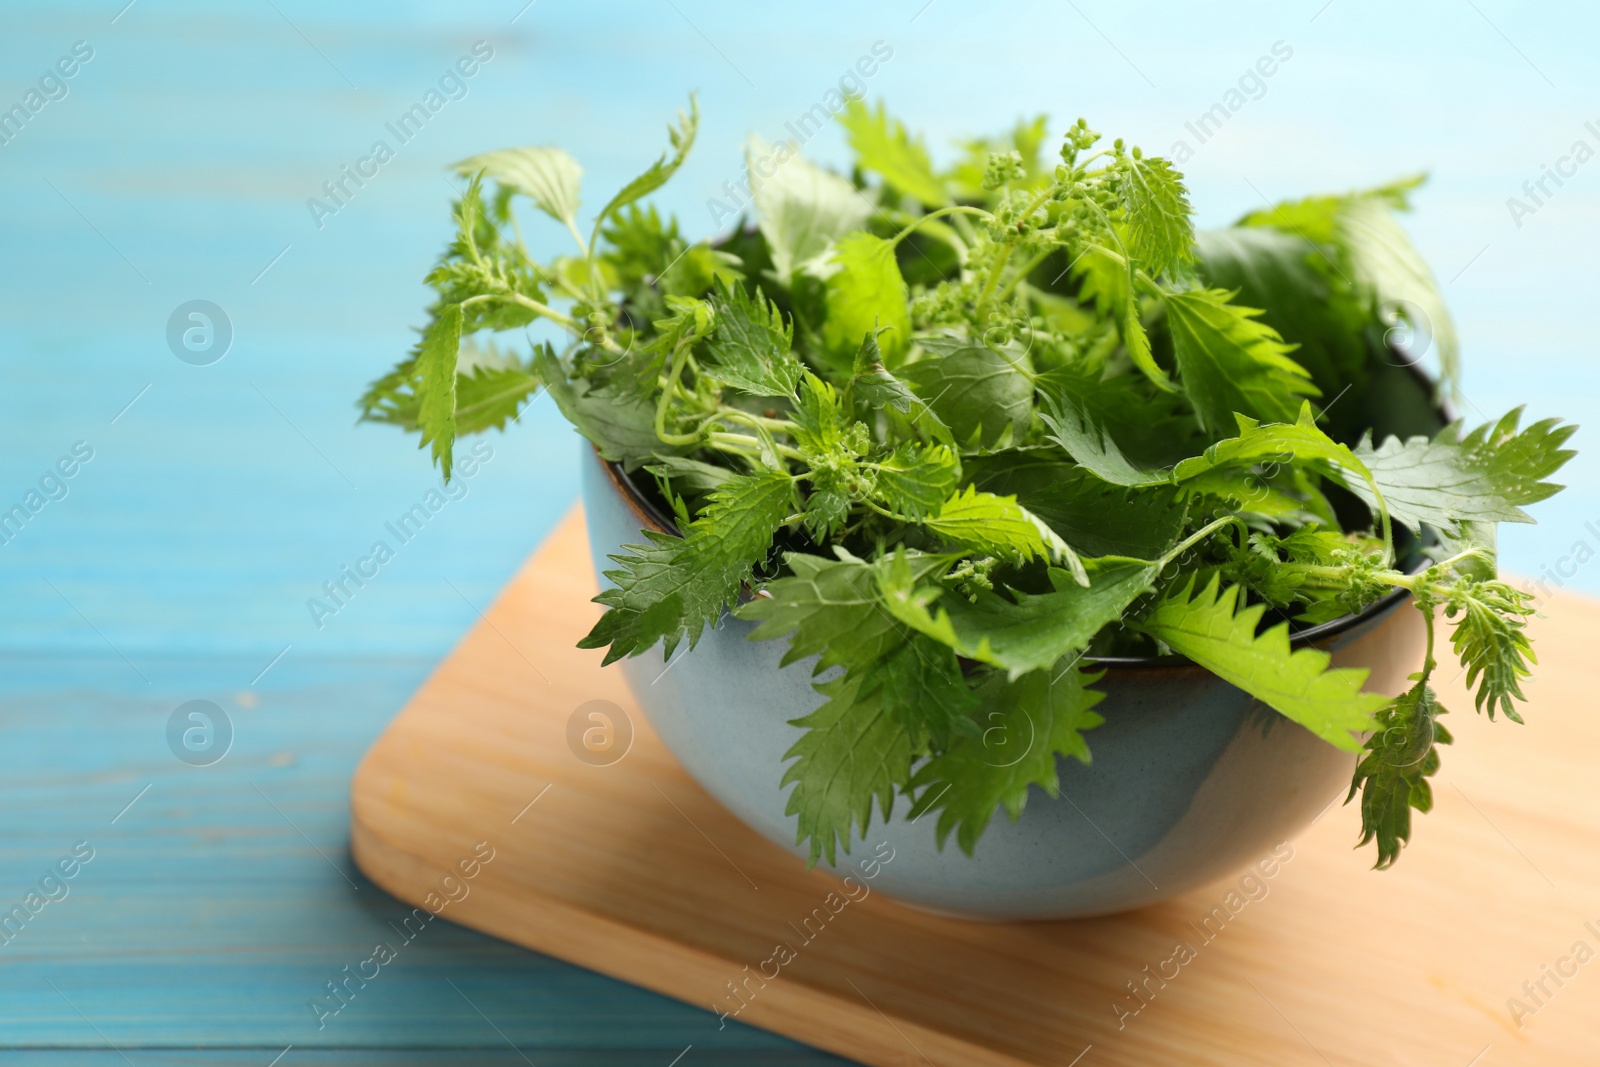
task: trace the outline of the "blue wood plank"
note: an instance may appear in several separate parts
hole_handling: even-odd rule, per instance
[[[1506,202],[1584,138],[1600,76],[1587,51],[1600,14],[1587,5],[1394,5],[1352,0],[1200,6],[1039,2],[746,5],[697,0],[665,4],[317,4],[304,0],[219,7],[194,0],[101,0],[5,10],[0,38],[0,108],[8,108],[80,39],[95,55],[0,154],[0,511],[81,440],[95,455],[0,553],[0,905],[17,901],[76,840],[93,842],[96,858],[0,952],[0,1062],[264,1063],[293,1041],[292,1063],[514,1063],[468,998],[537,1063],[665,1063],[692,1043],[690,1063],[831,1061],[745,1027],[718,1032],[711,1016],[447,925],[436,926],[321,1032],[306,1002],[402,910],[358,877],[346,858],[348,775],[367,744],[565,510],[575,494],[574,439],[545,400],[491,444],[495,456],[383,571],[319,628],[305,604],[436,482],[425,458],[385,429],[354,426],[353,396],[409,346],[426,294],[419,280],[445,236],[445,163],[490,146],[556,142],[580,156],[591,206],[656,155],[668,116],[697,88],[707,120],[697,154],[661,198],[693,235],[709,234],[747,130],[777,139],[878,39],[895,52],[870,83],[946,158],[955,138],[1043,110],[1092,120],[1161,152],[1191,141],[1187,174],[1204,222],[1219,225],[1268,198],[1367,184],[1433,167],[1412,228],[1446,284],[1467,343],[1469,417],[1528,401],[1534,412],[1594,421],[1600,397],[1585,311],[1600,220],[1593,167],[1544,192],[1534,214],[1513,221]],[[1600,568],[1577,566],[1574,544],[1600,545],[1600,465],[1586,453],[1564,477],[1574,488],[1502,538],[1510,566],[1600,592]],[[337,214],[316,226],[305,204],[479,38],[493,43],[495,58]],[[234,750],[215,767],[186,767],[165,747],[166,716],[189,699],[215,700],[238,728]],[[221,304],[236,332],[228,356],[206,368],[179,362],[163,337],[173,308],[196,297]],[[1186,125],[1211,108],[1278,39],[1294,56],[1201,144]],[[839,162],[843,139],[830,129],[806,144],[808,156]],[[551,251],[563,236],[531,218],[529,236]],[[400,1045],[471,1051],[404,1054]]]
[[[421,680],[430,664],[419,660],[300,660],[272,673],[254,690],[245,685],[255,663],[221,657],[147,661],[148,687],[117,657],[0,658],[0,813],[0,918],[42,886],[55,899],[0,934],[0,1041],[9,1046],[165,1046],[431,1047],[492,1049],[508,1040],[530,1055],[567,1048],[770,1052],[828,1062],[779,1038],[742,1027],[720,1028],[712,1015],[439,921],[402,939],[408,909],[367,882],[348,861],[348,778],[370,739]],[[233,726],[233,745],[221,762],[199,768],[179,761],[168,746],[167,723],[173,707],[196,698],[212,700]],[[380,942],[396,945],[399,956],[334,1015],[313,1011],[310,1003]],[[45,880],[76,846],[80,863],[70,879]]]

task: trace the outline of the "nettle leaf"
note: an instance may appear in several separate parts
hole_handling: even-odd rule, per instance
[[[604,460],[624,463],[629,470],[664,455],[683,454],[684,447],[665,445],[654,432],[654,403],[639,396],[622,394],[609,387],[596,388],[589,379],[575,376],[548,345],[541,345],[534,351],[534,366],[540,380],[565,417],[579,433],[593,443]]]
[[[479,346],[464,340],[457,354],[455,412],[456,436],[503,428],[506,422],[516,418],[524,400],[539,388],[539,378],[517,357],[501,352],[492,345]],[[361,400],[361,420],[394,425],[409,431],[419,431],[422,399],[418,392],[421,388],[418,358],[414,355],[371,384]]]
[[[1379,855],[1374,869],[1385,869],[1393,865],[1411,834],[1411,810],[1430,812],[1434,800],[1427,778],[1435,774],[1441,764],[1437,746],[1454,741],[1448,730],[1436,720],[1446,712],[1421,674],[1415,674],[1416,685],[1379,712],[1375,730],[1365,743],[1366,754],[1356,768],[1346,803],[1361,791],[1362,846],[1376,840]]]
[[[1186,508],[1176,488],[1150,487],[1131,490],[1112,485],[1045,448],[970,457],[962,466],[978,489],[1002,495],[1016,495],[1017,501],[1048,524],[1085,557],[1119,556],[1155,560],[1174,545],[1186,519]]]
[[[952,449],[943,445],[923,446],[905,443],[876,464],[876,492],[888,510],[914,521],[922,521],[941,510],[946,500],[956,491],[962,472],[960,460]]]
[[[736,476],[735,472],[725,467],[674,455],[662,455],[644,468],[651,473],[670,479],[673,487],[677,492],[704,496],[717,489]]]
[[[835,245],[826,265],[825,298],[826,317],[823,324],[823,347],[841,367],[856,355],[866,336],[888,335],[879,341],[887,362],[894,363],[909,345],[908,291],[890,242],[866,232],[850,233]]]
[[[457,376],[455,421],[457,435],[477,433],[492,429],[503,430],[507,422],[517,419],[524,400],[539,388],[538,377],[518,367],[499,368],[478,367]]]
[[[1194,232],[1191,209],[1181,175],[1165,158],[1134,155],[1124,160],[1122,179],[1119,186],[1127,223],[1129,249],[1136,260],[1146,265],[1153,275],[1168,273],[1194,261]]]
[[[1078,281],[1080,299],[1091,302],[1101,315],[1115,322],[1129,358],[1145,377],[1163,391],[1172,392],[1178,388],[1155,360],[1149,334],[1142,321],[1140,303],[1132,288],[1132,278],[1128,259],[1117,252],[1100,245],[1091,245],[1084,249],[1072,263],[1071,268]]]
[[[1294,423],[1260,424],[1248,417],[1235,416],[1237,436],[1219,441],[1207,448],[1201,456],[1188,458],[1175,465],[1168,478],[1175,483],[1190,482],[1212,471],[1233,467],[1246,467],[1261,463],[1293,461],[1301,464],[1328,463],[1363,480],[1373,476],[1366,462],[1348,447],[1333,440],[1316,425],[1309,403],[1304,403]]]
[[[923,438],[934,440],[954,447],[955,441],[949,429],[923,400],[884,366],[882,353],[874,333],[866,336],[856,354],[849,390],[856,401],[878,410],[889,409],[905,417]]]
[[[1071,272],[1078,286],[1078,300],[1092,305],[1103,318],[1119,321],[1129,305],[1131,292],[1126,258],[1101,245],[1090,245],[1080,252],[1070,265]]]
[[[1459,381],[1459,342],[1452,316],[1428,264],[1395,217],[1391,205],[1380,198],[1362,197],[1352,200],[1339,215],[1339,240],[1356,281],[1369,289],[1380,308],[1392,321],[1403,320],[1413,329],[1422,331],[1437,346],[1442,374],[1441,385],[1447,389]]]
[[[1238,225],[1250,227],[1269,227],[1327,246],[1337,261],[1339,274],[1351,279],[1392,326],[1403,320],[1413,329],[1422,331],[1439,352],[1442,390],[1450,391],[1459,380],[1459,341],[1451,315],[1431,271],[1394,216],[1394,212],[1408,210],[1410,195],[1426,178],[1422,174],[1371,189],[1340,196],[1318,196],[1280,204],[1245,216]]]
[[[1264,604],[1241,607],[1241,588],[1231,585],[1220,591],[1216,576],[1198,592],[1193,578],[1133,625],[1337,747],[1354,753],[1362,747],[1357,735],[1373,728],[1373,714],[1390,702],[1388,696],[1360,691],[1369,673],[1366,669],[1329,667],[1330,654],[1315,648],[1290,649],[1287,621],[1257,635],[1257,627],[1266,608]]]
[[[709,505],[680,538],[645,530],[649,544],[622,546],[628,554],[609,557],[622,566],[604,574],[617,587],[604,591],[594,600],[610,609],[579,643],[579,648],[609,647],[604,663],[642,653],[664,641],[663,656],[669,660],[680,641],[686,637],[691,648],[698,642],[705,624],[719,619],[726,606],[737,602],[741,585],[750,580],[755,566],[766,561],[774,536],[794,507],[793,479],[783,471],[763,470],[752,474],[735,476],[711,493]]]
[[[1533,597],[1498,580],[1465,583],[1453,589],[1445,604],[1445,615],[1453,620],[1452,644],[1466,671],[1465,683],[1469,691],[1475,687],[1474,702],[1477,709],[1493,718],[1497,707],[1512,721],[1523,722],[1512,701],[1526,699],[1520,688],[1520,680],[1528,675],[1536,657],[1525,631],[1525,619],[1535,611]]]
[[[746,155],[760,231],[767,241],[776,281],[788,288],[800,266],[825,251],[830,243],[862,227],[875,206],[844,178],[811,165],[791,143],[774,147],[753,137]],[[769,159],[770,176],[762,177],[754,164]]]
[[[526,196],[542,211],[571,228],[575,228],[580,199],[581,166],[565,151],[552,147],[525,147],[483,153],[458,162],[453,169],[466,177],[481,171],[502,185]]]
[[[810,456],[821,457],[838,453],[843,447],[846,419],[841,397],[834,387],[810,372],[805,372],[802,377],[792,418],[796,425],[795,443],[802,452]]]
[[[610,200],[595,219],[595,233],[616,212],[664,186],[683,164],[692,148],[697,134],[700,116],[696,98],[691,93],[689,113],[679,112],[677,125],[667,128],[672,152],[670,160],[665,152],[643,173],[630,181]]]
[[[1035,558],[1066,562],[1081,585],[1087,583],[1082,563],[1074,551],[1049,526],[1011,498],[982,492],[969,485],[964,492],[955,493],[943,503],[938,513],[923,520],[922,525],[953,545],[1017,562],[1025,562]]]
[[[1462,439],[1457,426],[1448,427],[1432,440],[1418,436],[1404,441],[1390,436],[1375,450],[1366,439],[1355,450],[1381,488],[1392,517],[1415,530],[1424,523],[1440,529],[1457,522],[1533,522],[1520,506],[1544,500],[1564,487],[1545,481],[1577,453],[1562,447],[1578,427],[1551,418],[1517,431],[1523,409],[1518,407],[1493,424],[1485,423]],[[1370,500],[1370,492],[1351,486]]]
[[[416,393],[419,401],[417,419],[422,445],[432,444],[432,455],[448,482],[452,472],[453,446],[457,434],[456,415],[457,358],[460,346],[463,316],[460,304],[449,304],[438,309],[432,322],[426,327],[414,352],[417,377]]]
[[[1034,595],[1013,591],[1011,600],[997,593],[978,590],[972,600],[928,580],[918,580],[909,567],[894,562],[879,571],[879,587],[888,610],[900,621],[955,651],[960,656],[1006,669],[1013,678],[1028,671],[1048,669],[1063,657],[1081,653],[1100,629],[1120,618],[1132,602],[1150,589],[1160,569],[1148,561],[1114,558],[1084,561],[1089,585],[1079,585],[1069,572],[1052,568],[1053,593]]]
[[[876,574],[884,563],[868,563],[849,555],[843,548],[836,548],[838,560],[794,552],[785,557],[792,575],[776,579],[764,586],[764,594],[736,608],[737,617],[760,622],[751,639],[770,640],[792,635],[790,646],[782,661],[784,665],[818,654],[817,673],[838,665],[860,666],[882,659],[904,639],[904,629],[883,607]],[[913,581],[948,566],[954,557],[911,552],[902,555]]]
[[[1053,431],[1045,438],[1061,447],[1079,465],[1103,481],[1113,485],[1131,487],[1154,485],[1167,481],[1164,473],[1137,468],[1128,460],[1106,430],[1095,425],[1087,414],[1068,397],[1051,395],[1046,393],[1047,412],[1041,412],[1041,420]]]
[[[1069,667],[1053,677],[1045,672],[1032,672],[1010,682],[996,674],[979,689],[981,736],[962,739],[918,768],[909,785],[921,791],[911,809],[912,818],[938,809],[937,834],[941,848],[954,830],[961,849],[969,855],[997,810],[1003,807],[1014,822],[1023,810],[1030,786],[1037,786],[1052,798],[1060,793],[1057,757],[1066,756],[1088,765],[1091,756],[1082,734],[1105,721],[1094,708],[1105,696],[1091,687],[1101,676]]]
[[[848,139],[861,168],[878,173],[895,192],[914,198],[929,208],[941,207],[950,202],[942,179],[935,173],[928,153],[920,139],[913,138],[899,121],[890,119],[882,102],[872,111],[860,99],[851,99],[838,119],[848,132]]]
[[[734,388],[756,396],[792,396],[805,369],[791,351],[792,324],[787,324],[776,305],[769,305],[758,288],[753,296],[742,285],[717,278],[710,300],[715,316],[715,328],[705,346],[702,366],[709,375]]]
[[[915,754],[927,753],[931,744],[944,749],[956,735],[976,735],[977,729],[970,716],[978,705],[978,700],[969,685],[954,651],[920,634],[908,631],[906,640],[871,668],[872,677],[880,687],[880,700],[909,736]]]
[[[975,704],[953,652],[898,622],[882,605],[876,576],[885,564],[860,561],[841,548],[835,561],[803,554],[790,554],[786,559],[794,575],[770,582],[763,595],[735,610],[739,617],[760,622],[751,639],[764,640],[792,636],[783,664],[817,655],[816,674],[844,665],[850,679],[859,681],[858,698],[878,691],[884,709],[905,729],[916,751],[924,751],[931,740],[943,745],[953,734],[972,731],[969,714]],[[901,563],[914,578],[948,566],[953,557],[902,553]]]
[[[988,449],[1005,442],[1019,442],[1026,433],[1033,413],[1034,371],[1028,352],[1014,343],[999,348],[953,336],[919,338],[925,356],[905,366],[901,373],[950,430],[964,448],[975,444]]]
[[[1183,388],[1192,400],[1205,428],[1213,433],[1231,430],[1235,413],[1270,422],[1292,422],[1305,397],[1321,395],[1306,371],[1286,355],[1291,350],[1274,330],[1258,320],[1259,311],[1231,304],[1231,294],[1220,290],[1205,289],[1167,295],[1165,299],[1175,358]]]
[[[1277,330],[1286,341],[1296,345],[1293,359],[1308,370],[1318,387],[1329,396],[1348,385],[1360,396],[1370,379],[1368,344],[1365,335],[1372,322],[1367,305],[1353,293],[1352,284],[1340,275],[1334,260],[1316,245],[1296,234],[1261,228],[1232,228],[1197,232],[1198,272],[1210,287],[1236,292],[1234,299],[1247,306],[1264,308],[1261,321]],[[1348,421],[1358,433],[1360,409],[1352,404],[1347,412],[1342,404],[1331,409],[1337,418]]]
[[[839,847],[849,853],[852,825],[858,825],[863,836],[869,826],[875,799],[886,822],[892,813],[894,793],[910,779],[911,737],[884,704],[882,686],[870,685],[861,677],[848,676],[816,686],[829,699],[816,711],[791,723],[806,731],[783,757],[795,760],[781,779],[780,788],[793,783],[785,814],[798,816],[797,844],[809,843],[808,866],[825,856],[829,865],[836,863]]]

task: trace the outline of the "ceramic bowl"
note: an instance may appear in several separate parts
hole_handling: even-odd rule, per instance
[[[938,847],[934,814],[913,822],[901,797],[888,824],[878,821],[831,870],[843,877],[866,855],[893,855],[878,871],[873,888],[926,910],[985,920],[1054,919],[1116,912],[1146,905],[1222,877],[1269,856],[1273,849],[1302,830],[1348,788],[1356,759],[1266,708],[1247,694],[1178,656],[1157,659],[1104,661],[1102,724],[1088,735],[1093,762],[1059,759],[1061,794],[1053,798],[1035,787],[1015,823],[999,811],[969,857],[951,840]],[[702,786],[754,830],[798,856],[795,817],[786,815],[785,754],[802,732],[789,722],[815,710],[822,700],[812,687],[815,658],[779,668],[788,640],[749,641],[754,624],[727,615],[690,650],[682,644],[668,666],[657,649],[619,663],[640,706],[667,747]],[[1307,630],[1294,643],[1329,650],[1336,665],[1369,668],[1368,690],[1399,693],[1422,659],[1424,622],[1402,594],[1387,598],[1359,615]],[[641,529],[668,529],[669,523],[624,474],[584,448],[583,497],[596,571],[612,567],[607,557],[644,540]]]

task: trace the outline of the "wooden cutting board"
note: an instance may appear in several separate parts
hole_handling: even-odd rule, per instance
[[[1226,881],[1133,914],[1061,923],[975,924],[927,915],[875,894],[840,907],[825,926],[803,924],[839,885],[744,828],[680,770],[634,705],[619,674],[573,644],[599,612],[580,513],[569,516],[375,744],[352,783],[352,851],[362,870],[393,895],[454,921],[713,1010],[872,1065],[1227,1065],[1593,1065],[1600,1062],[1600,947],[1600,714],[1600,603],[1564,595],[1549,600],[1533,630],[1541,661],[1525,726],[1476,716],[1457,679],[1444,687],[1456,744],[1446,751],[1433,813],[1418,820],[1416,845],[1391,872],[1369,872],[1372,850],[1351,851],[1360,823],[1355,809],[1332,805],[1266,879]],[[606,766],[580,760],[567,739],[573,711],[595,699],[621,706],[634,733],[625,757]]]

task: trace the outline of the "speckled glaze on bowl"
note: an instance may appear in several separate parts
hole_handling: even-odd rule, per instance
[[[1348,786],[1356,760],[1188,661],[1169,656],[1158,660],[1106,661],[1099,710],[1106,722],[1091,732],[1092,765],[1059,759],[1062,795],[1054,799],[1035,787],[1017,822],[998,812],[969,858],[952,840],[938,848],[934,815],[911,823],[902,798],[887,826],[875,818],[864,845],[853,845],[856,861],[887,841],[894,857],[880,868],[873,887],[913,906],[966,918],[997,921],[1091,916],[1141,907],[1222,877],[1260,858],[1303,829]],[[814,659],[778,667],[788,641],[747,641],[755,625],[728,615],[691,650],[680,646],[668,671],[659,648],[619,663],[640,705],[671,752],[706,790],[757,832],[799,856],[795,818],[785,814],[784,755],[802,732],[789,722],[816,709],[822,700],[812,687]],[[1354,618],[1320,626],[1295,642],[1329,650],[1337,665],[1370,668],[1367,689],[1388,694],[1401,691],[1422,660],[1424,621],[1402,596],[1393,596]],[[584,447],[583,498],[597,572],[626,544],[643,542],[642,528],[664,529],[664,520],[615,469]],[[841,855],[835,874],[851,873],[853,857]]]

